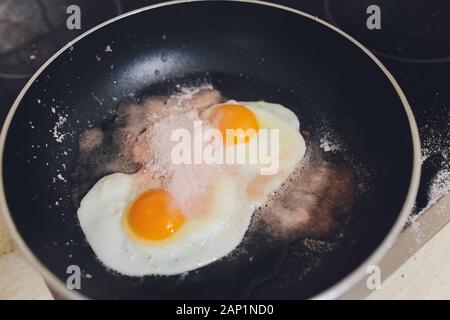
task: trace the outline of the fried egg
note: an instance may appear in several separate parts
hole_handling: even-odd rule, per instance
[[[202,267],[229,254],[241,243],[251,223],[253,213],[257,207],[265,203],[272,192],[276,191],[292,172],[305,153],[305,142],[299,131],[300,127],[298,119],[294,113],[281,105],[264,102],[238,102],[231,100],[223,104],[213,105],[205,111],[202,116],[221,132],[225,133],[227,129],[252,129],[248,135],[236,135],[223,141],[226,154],[234,152],[243,145],[250,144],[262,135],[264,129],[277,129],[278,134],[277,171],[269,175],[261,175],[261,168],[267,165],[258,162],[233,165],[233,170],[222,170],[213,179],[203,211],[194,216],[186,215],[184,209],[158,180],[148,180],[144,187],[138,180],[138,174],[115,173],[104,177],[97,182],[81,201],[77,214],[82,229],[89,244],[100,261],[109,268],[122,274],[130,276],[159,275],[172,275],[182,273]],[[245,152],[249,155],[253,150],[249,148]]]

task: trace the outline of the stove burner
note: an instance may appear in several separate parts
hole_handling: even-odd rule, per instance
[[[446,0],[364,0],[357,1],[351,0],[332,1],[326,0],[325,5],[326,14],[331,22],[352,35],[380,55],[392,59],[406,62],[433,63],[450,61],[450,1]],[[366,26],[366,20],[369,15],[366,12],[367,6],[375,4],[381,8],[381,30],[369,30]]]
[[[0,4],[0,78],[28,78],[54,53],[66,43],[95,25],[116,15],[122,13],[121,3],[117,0],[110,1],[68,0],[2,0]],[[82,30],[68,30],[66,26],[66,20],[68,16],[66,12],[67,7],[72,4],[76,4],[81,8]]]

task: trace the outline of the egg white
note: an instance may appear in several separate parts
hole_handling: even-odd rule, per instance
[[[133,276],[141,276],[151,274],[169,275],[181,273],[197,268],[214,261],[231,251],[239,244],[250,222],[251,213],[243,214],[240,205],[235,202],[237,187],[234,182],[226,177],[217,181],[215,195],[211,200],[211,207],[216,208],[208,215],[194,218],[186,219],[183,225],[171,236],[163,240],[140,242],[133,239],[125,230],[122,223],[122,217],[128,205],[139,192],[135,187],[134,176],[120,173],[115,173],[100,179],[83,199],[77,213],[79,221],[88,242],[100,261],[110,268],[122,274]]]
[[[249,202],[249,205],[253,210],[266,202],[268,195],[280,188],[282,184],[294,170],[297,165],[304,156],[306,151],[306,146],[304,138],[300,133],[300,124],[298,119],[294,112],[279,104],[270,103],[263,101],[254,102],[230,100],[224,104],[237,104],[245,106],[253,112],[256,117],[260,129],[278,129],[279,135],[279,152],[278,169],[275,174],[271,175],[269,181],[260,185],[261,193],[260,197]],[[238,175],[241,182],[241,189],[245,190],[252,180],[261,174],[261,168],[266,166],[260,163],[255,164],[245,163],[238,166],[239,173]],[[226,152],[236,154],[237,145],[226,146]],[[261,140],[261,135],[259,132],[255,137]],[[269,138],[268,142],[270,146],[273,143]],[[245,151],[250,152],[250,147]],[[249,159],[249,155],[246,155],[246,159]],[[216,107],[221,105],[217,105],[210,108]],[[254,142],[250,139],[249,143]]]

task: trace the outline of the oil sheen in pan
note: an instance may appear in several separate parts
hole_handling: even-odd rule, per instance
[[[254,220],[243,241],[230,255],[216,262],[196,270],[179,275],[169,276],[148,276],[140,278],[134,278],[116,274],[114,276],[123,278],[135,288],[150,297],[157,298],[265,298],[298,297],[295,282],[301,287],[306,297],[315,293],[314,279],[311,275],[328,266],[337,257],[341,258],[347,254],[352,243],[351,229],[353,220],[359,215],[354,208],[348,215],[339,218],[340,223],[333,227],[332,232],[320,233],[305,233],[295,237],[291,236],[286,237],[271,233],[266,224],[260,222],[258,217],[260,213],[256,211]],[[150,87],[134,96],[134,102],[139,102],[145,97],[156,95],[170,95],[176,92],[179,87],[191,87],[209,83],[225,97],[240,100],[263,100],[280,103],[292,109],[299,118],[303,132],[306,137],[310,152],[309,158],[316,157],[316,163],[325,161],[337,165],[344,163],[355,168],[361,167],[345,147],[335,153],[326,153],[318,147],[320,143],[319,139],[330,132],[330,125],[327,120],[313,111],[306,96],[294,88],[284,88],[244,75],[235,76],[222,74],[207,74],[169,80],[159,85]],[[88,160],[81,159],[75,175],[73,192],[77,207],[80,199],[101,176],[113,172],[100,172],[92,169]],[[100,125],[106,136],[114,130],[114,116]],[[339,270],[329,271],[330,281],[337,280],[340,276]],[[104,153],[114,154],[115,148],[106,141]],[[360,170],[355,170],[355,178],[359,183],[365,179]],[[137,169],[129,166],[129,173]],[[357,203],[362,194],[357,192]],[[314,165],[310,170],[314,171]]]

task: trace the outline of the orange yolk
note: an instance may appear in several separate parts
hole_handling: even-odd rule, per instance
[[[255,135],[259,128],[258,122],[253,112],[244,106],[236,104],[223,104],[215,108],[211,114],[210,119],[215,126],[221,131],[224,141],[226,145],[241,143],[246,143]],[[227,129],[238,130],[232,135],[227,138]]]
[[[161,189],[152,189],[139,195],[129,207],[125,215],[125,223],[133,233],[140,238],[146,240],[161,240],[170,236],[177,231],[184,222],[184,217],[182,213],[174,204],[169,193]]]

